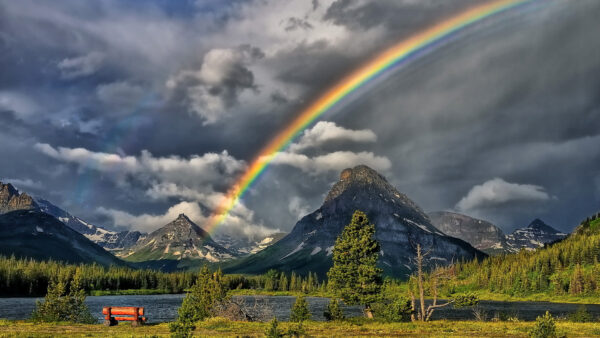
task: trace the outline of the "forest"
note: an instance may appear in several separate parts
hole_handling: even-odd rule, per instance
[[[541,293],[552,295],[596,296],[600,295],[600,213],[583,221],[570,236],[563,240],[535,251],[529,251],[523,250],[518,253],[492,256],[481,261],[463,262],[447,268],[439,269],[446,271],[453,277],[446,287],[446,291],[451,293],[456,290],[481,290],[510,295],[524,295],[536,293]]]
[[[93,291],[146,290],[155,290],[165,293],[182,293],[193,285],[198,276],[197,272],[181,272],[165,273],[153,270],[111,266],[107,268],[96,264],[90,264],[72,265],[54,261],[37,261],[30,259],[20,259],[13,257],[0,257],[0,296],[41,296],[45,295],[50,281],[65,282],[72,280],[76,272],[80,271],[83,287],[89,294]],[[258,289],[268,291],[299,291],[307,293],[326,288],[325,284],[319,282],[316,273],[309,272],[306,276],[301,276],[294,273],[286,274],[272,270],[263,275],[256,276],[226,275],[225,282],[229,289]]]

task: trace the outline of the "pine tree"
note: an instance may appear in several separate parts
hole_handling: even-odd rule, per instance
[[[343,320],[345,317],[337,299],[333,298],[329,303],[325,312],[324,311],[324,316],[328,321],[332,321]]]
[[[369,223],[367,216],[363,212],[356,210],[353,215],[351,222],[344,229],[336,241],[333,250],[333,265],[327,274],[336,293],[349,305],[365,304],[365,316],[372,318],[371,305],[379,300],[382,283],[382,270],[376,266],[381,245],[374,239],[375,226]]]
[[[310,319],[311,315],[310,310],[309,312],[308,304],[304,296],[301,295],[296,298],[296,300],[291,310],[291,314],[290,321],[295,322],[301,322]]]
[[[212,274],[206,265],[201,270],[195,283],[184,299],[181,306],[178,311],[178,316],[177,320],[169,325],[170,330],[174,336],[181,337],[189,337],[194,329],[196,322],[212,316],[217,306],[221,305],[227,298],[227,290],[222,280],[222,274],[220,270]]]

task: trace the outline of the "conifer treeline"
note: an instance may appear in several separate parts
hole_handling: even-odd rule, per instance
[[[144,289],[159,290],[169,293],[180,293],[191,287],[199,275],[195,272],[179,272],[167,273],[151,270],[139,270],[123,267],[105,267],[95,264],[71,265],[53,261],[37,261],[30,259],[20,259],[0,256],[0,296],[45,296],[50,280],[67,283],[72,279],[77,271],[81,277],[81,285],[86,291],[105,290],[113,291],[133,289]],[[273,270],[266,274],[257,276],[225,275],[224,281],[230,289],[260,289],[270,291],[300,291],[308,293],[325,287],[324,283],[319,284],[317,275],[309,272],[307,276],[302,277],[294,273],[290,274],[281,273]]]
[[[515,295],[539,292],[556,295],[600,295],[600,213],[584,220],[573,234],[564,240],[535,251],[522,251],[516,254],[509,254],[489,257],[480,262],[461,263],[451,268],[456,276],[456,284],[450,287],[456,287],[461,284],[494,292]]]

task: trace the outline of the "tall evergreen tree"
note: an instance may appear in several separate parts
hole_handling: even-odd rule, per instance
[[[334,290],[348,305],[365,304],[365,315],[369,318],[373,318],[371,305],[379,300],[382,283],[382,270],[376,266],[380,250],[380,245],[374,238],[375,226],[370,223],[365,213],[357,210],[353,214],[351,222],[344,229],[336,241],[333,250],[333,265],[327,274]]]

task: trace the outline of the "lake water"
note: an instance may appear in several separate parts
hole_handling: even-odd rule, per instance
[[[149,322],[154,323],[174,320],[184,295],[159,295],[93,296],[87,297],[86,302],[92,314],[100,320],[102,319],[101,310],[103,306],[143,306]],[[543,302],[510,302],[482,301],[478,305],[487,315],[488,319],[494,317],[495,315],[517,317],[521,320],[531,321],[548,310],[555,316],[563,317],[570,313],[575,312],[580,305],[576,304],[551,303]],[[236,301],[243,301],[250,306],[258,304],[268,309],[266,315],[275,316],[280,320],[289,320],[290,309],[295,300],[293,296],[235,296]],[[11,319],[28,319],[35,306],[35,301],[40,298],[0,298],[0,318]],[[433,319],[443,319],[466,320],[474,319],[473,309],[454,309],[450,307],[437,309],[434,313]],[[308,304],[314,320],[324,320],[323,313],[329,301],[327,298],[307,297]],[[362,316],[362,309],[357,306],[343,307],[347,317]],[[600,305],[586,305],[587,310],[595,317],[600,317]]]

